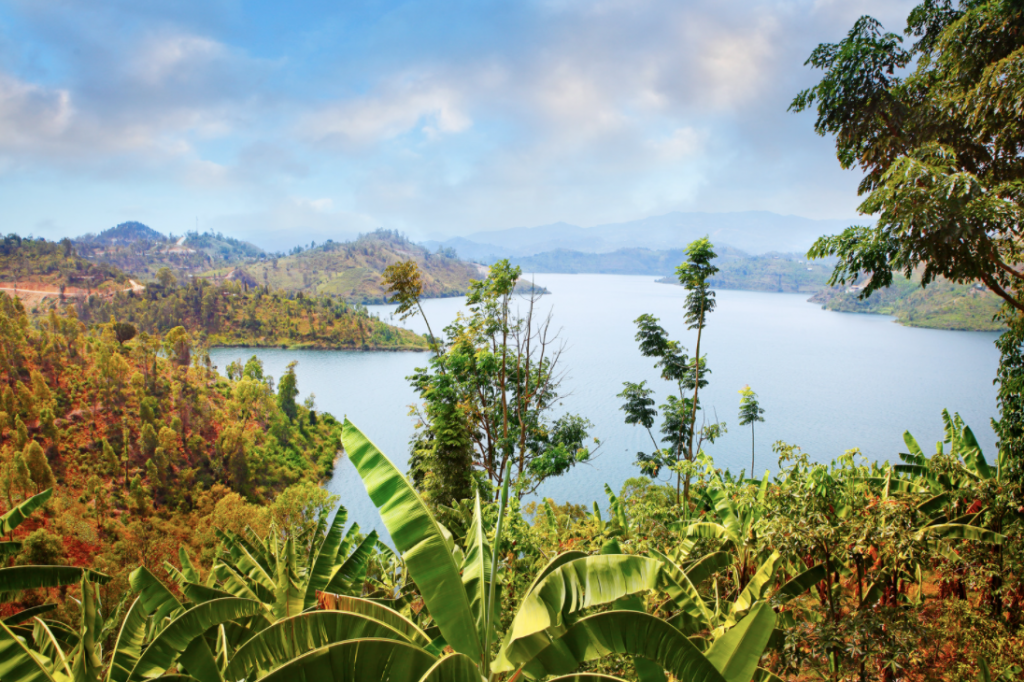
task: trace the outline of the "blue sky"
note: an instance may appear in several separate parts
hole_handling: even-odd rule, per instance
[[[274,249],[384,227],[425,238],[564,221],[586,226],[679,211],[765,210],[821,218],[856,217],[858,173],[839,170],[831,141],[814,135],[811,115],[785,112],[794,94],[818,77],[802,64],[817,42],[839,40],[860,14],[871,14],[897,32],[913,2],[830,0],[547,0],[438,2],[177,0],[0,0],[0,230],[53,238],[99,231],[125,220],[140,220],[165,233],[213,229]]]

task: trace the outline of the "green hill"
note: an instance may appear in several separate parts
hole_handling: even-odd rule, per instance
[[[253,244],[217,233],[190,232],[181,237],[166,236],[141,223],[128,221],[96,235],[85,235],[74,241],[78,253],[91,262],[112,265],[141,281],[153,279],[159,270],[166,267],[180,277],[193,275],[226,264],[248,263],[262,256],[264,252]]]
[[[182,324],[189,332],[203,336],[210,346],[231,346],[371,350],[427,350],[426,339],[410,331],[386,324],[368,313],[365,308],[326,296],[307,296],[300,292],[292,294],[260,287],[250,288],[237,281],[226,281],[216,284],[197,277],[182,286],[150,283],[142,293],[128,292],[104,299],[95,297],[78,306],[78,318],[87,323],[103,323],[113,319],[130,323],[149,334],[162,334]]]
[[[995,331],[1006,328],[1001,322],[994,319],[1002,304],[998,296],[979,285],[955,284],[944,279],[934,282],[923,288],[916,279],[895,276],[892,286],[874,293],[866,299],[858,298],[859,286],[829,288],[823,289],[808,300],[821,304],[826,311],[887,314],[894,316],[899,323],[908,326],[956,330]]]
[[[460,259],[450,252],[431,252],[393,231],[377,230],[354,241],[342,243],[330,241],[305,250],[298,247],[288,256],[272,257],[245,265],[245,270],[257,283],[288,292],[301,292],[307,295],[327,295],[351,302],[367,304],[384,302],[385,297],[380,278],[385,267],[401,260],[416,260],[423,276],[424,298],[464,295],[471,280],[481,278],[480,267]],[[205,275],[215,277],[228,276],[232,268],[225,267],[209,271]]]

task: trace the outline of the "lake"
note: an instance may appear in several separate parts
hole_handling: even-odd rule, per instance
[[[711,372],[709,385],[701,394],[702,405],[728,424],[728,434],[706,449],[718,466],[737,471],[750,468],[751,428],[738,426],[739,390],[748,384],[757,392],[766,421],[756,425],[756,472],[779,470],[771,445],[780,440],[800,446],[815,461],[827,461],[856,446],[869,459],[894,460],[904,448],[902,434],[909,429],[928,453],[942,437],[941,409],[960,413],[975,433],[990,462],[995,458],[995,437],[988,420],[997,414],[994,378],[998,362],[997,333],[944,331],[901,327],[886,316],[828,312],[806,301],[807,295],[718,290],[718,307],[709,317],[701,345]],[[561,501],[605,503],[604,483],[617,491],[626,479],[640,474],[634,463],[637,450],[648,450],[651,442],[642,428],[625,425],[617,396],[624,381],[647,380],[661,403],[670,387],[636,348],[634,319],[644,312],[655,315],[672,336],[693,352],[696,334],[685,329],[682,310],[685,290],[644,276],[541,274],[534,279],[553,293],[541,299],[542,314],[550,310],[567,348],[562,358],[566,395],[561,409],[585,416],[594,423],[592,435],[602,441],[594,461],[544,485],[537,493]],[[317,408],[341,418],[347,415],[399,466],[405,466],[414,420],[407,414],[416,397],[404,378],[429,360],[427,353],[330,351],[244,350],[212,349],[212,360],[222,371],[231,360],[257,355],[276,378],[296,359],[298,383],[302,397],[314,392]],[[364,529],[381,528],[377,514],[350,462],[342,459],[328,485]],[[463,306],[462,298],[427,300],[423,306],[434,330],[441,330]],[[391,306],[370,306],[383,319],[424,333],[422,319],[390,320]]]

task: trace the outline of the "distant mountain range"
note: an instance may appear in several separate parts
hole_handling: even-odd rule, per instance
[[[751,254],[805,252],[818,237],[839,232],[857,221],[833,219],[821,220],[761,211],[725,213],[686,213],[678,212],[627,222],[608,224],[586,228],[561,222],[537,227],[525,227],[475,233],[442,241],[424,241],[426,248],[454,248],[461,257],[486,263],[507,257],[524,257],[562,249],[586,253],[604,253],[626,248],[643,248],[655,250],[681,249],[695,239],[707,235],[717,247],[730,246]]]

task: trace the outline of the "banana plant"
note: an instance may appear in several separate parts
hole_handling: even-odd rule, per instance
[[[23,625],[0,624],[0,680],[15,682],[145,682],[156,679],[202,682],[224,682],[205,634],[226,623],[261,617],[266,608],[257,601],[230,597],[185,607],[144,567],[130,574],[130,584],[139,594],[127,611],[109,656],[103,645],[116,628],[117,618],[106,622],[102,615],[98,586],[87,574],[82,576],[79,627],[75,629],[34,616]],[[166,675],[171,669],[184,674]]]
[[[762,567],[762,554],[757,535],[757,528],[766,508],[764,503],[769,480],[769,472],[765,472],[752,504],[738,504],[732,497],[724,481],[720,480],[722,486],[708,488],[704,493],[711,511],[711,519],[670,525],[670,529],[677,533],[681,541],[670,556],[680,564],[684,561],[700,539],[718,541],[717,553],[725,553],[730,559],[735,589],[740,592]]]
[[[250,529],[246,529],[246,537],[227,531],[218,531],[222,549],[205,583],[201,583],[199,575],[184,549],[179,551],[181,570],[166,562],[165,568],[189,600],[196,603],[232,596],[260,601],[268,607],[268,617],[273,621],[284,619],[315,607],[318,590],[347,595],[361,595],[370,556],[379,543],[375,530],[360,539],[358,523],[344,531],[348,511],[340,507],[329,525],[326,514],[322,515],[316,527],[305,537],[287,537],[283,539],[273,530],[263,539]]]
[[[0,541],[0,562],[18,553],[21,548],[21,543],[13,540],[13,531],[35,511],[49,500],[52,494],[52,488],[49,488],[22,502],[0,517],[0,536],[8,536],[8,541]]]
[[[398,469],[347,419],[342,432],[345,450],[358,471],[440,634],[432,638],[407,618],[381,604],[354,597],[321,595],[321,605],[334,610],[293,615],[259,632],[237,650],[224,674],[230,680],[258,677],[267,682],[298,679],[422,681],[441,680],[481,682],[503,673],[534,679],[556,674],[557,679],[617,679],[608,677],[571,675],[582,663],[616,653],[647,659],[680,679],[699,679],[711,682],[750,682],[773,629],[776,615],[764,602],[755,605],[740,623],[703,653],[673,625],[642,612],[620,609],[588,614],[590,608],[614,604],[620,599],[658,589],[662,564],[648,557],[620,555],[585,556],[573,551],[554,558],[535,578],[503,636],[500,632],[499,550],[508,498],[508,476],[501,492],[496,527],[485,529],[478,496],[464,552],[453,552],[452,541]],[[449,646],[453,653],[438,655]]]

